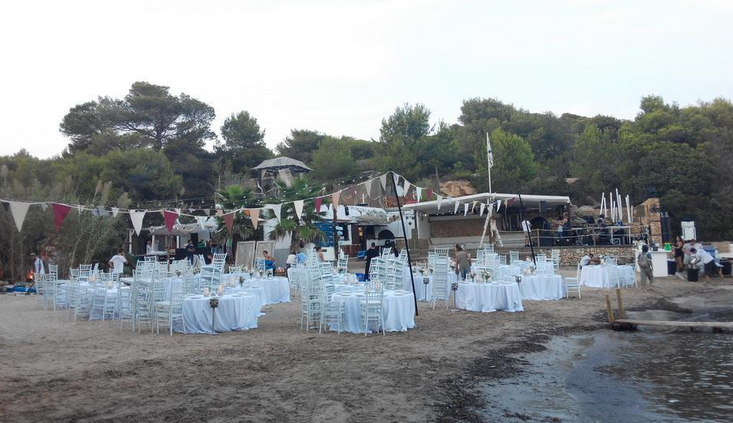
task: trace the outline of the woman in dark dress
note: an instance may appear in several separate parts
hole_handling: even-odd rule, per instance
[[[684,258],[684,254],[683,250],[684,242],[680,236],[677,236],[674,247],[674,254],[677,270],[677,272],[682,272],[684,269],[684,264],[683,262]]]

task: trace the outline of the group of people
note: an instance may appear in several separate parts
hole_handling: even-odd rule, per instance
[[[703,248],[702,244],[698,241],[693,239],[684,241],[680,236],[677,236],[674,247],[674,253],[677,271],[679,277],[683,271],[690,266],[698,267],[702,265],[706,280],[706,282],[710,282],[710,278],[718,276],[720,272],[713,256]]]

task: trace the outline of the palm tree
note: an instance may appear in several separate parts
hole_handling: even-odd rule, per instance
[[[320,216],[315,212],[313,202],[307,202],[304,206],[300,219],[298,219],[292,201],[316,197],[322,189],[313,184],[307,176],[293,179],[291,186],[287,186],[284,181],[278,180],[276,181],[278,197],[268,202],[273,203],[284,203],[281,212],[281,220],[273,229],[272,235],[276,238],[291,236],[291,249],[296,249],[300,246],[301,242],[315,242],[323,238],[323,233],[315,224],[316,221],[320,220]]]
[[[219,202],[225,210],[237,209],[243,207],[259,207],[259,202],[251,188],[245,187],[238,185],[228,185],[216,193]],[[217,241],[221,243],[230,235],[235,243],[237,239],[242,240],[252,239],[257,233],[261,229],[255,230],[250,217],[238,212],[234,218],[231,235],[224,231],[218,231]],[[220,228],[224,225],[223,218],[218,218]]]

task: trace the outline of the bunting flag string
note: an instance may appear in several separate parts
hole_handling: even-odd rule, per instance
[[[319,197],[314,200],[314,205],[315,213],[320,213],[322,204],[323,201],[321,197]]]
[[[118,207],[113,207],[111,208],[112,212],[112,216],[116,218],[120,210]]]
[[[139,236],[142,229],[143,220],[146,213],[146,211],[138,211],[130,210],[129,213],[132,224],[135,231],[137,236]]]
[[[250,216],[251,220],[255,230],[257,230],[259,222],[259,220],[260,208],[251,208],[250,210],[249,208]],[[301,212],[302,210],[302,204],[301,206]]]
[[[230,212],[232,213],[228,213],[221,216],[230,234],[233,234],[233,225],[235,214],[237,212]]]
[[[273,205],[269,205],[269,207],[273,212],[278,222],[281,222],[281,214],[282,204],[271,204]]]
[[[293,203],[297,219],[301,219],[304,204],[304,200],[297,200],[293,202]]]
[[[374,179],[370,179],[363,184],[365,188],[366,192],[367,197],[371,197],[371,190]]]
[[[469,203],[464,203],[464,218],[467,214],[469,209]]]
[[[416,202],[418,202],[418,204],[421,200],[423,188],[421,187],[416,187]]]
[[[12,214],[17,228],[20,233],[27,213],[31,203],[27,203],[11,201],[12,202],[8,202],[10,211]]]
[[[480,202],[480,212],[479,216],[482,217],[484,213],[486,206],[486,204],[482,202],[481,204]]]
[[[71,209],[70,206],[64,204],[52,203],[54,218],[55,227],[57,232],[60,231],[60,228],[65,218]]]
[[[170,232],[172,231],[174,226],[176,223],[178,217],[177,213],[164,210],[163,212],[165,225],[169,233]]]
[[[457,200],[455,203],[454,213],[452,214],[457,214],[460,203]]]

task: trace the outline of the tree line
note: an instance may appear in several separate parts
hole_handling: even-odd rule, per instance
[[[323,185],[364,172],[394,170],[422,186],[436,186],[436,180],[468,179],[481,191],[487,191],[486,133],[490,135],[494,161],[492,171],[493,191],[569,195],[577,205],[598,203],[601,193],[619,189],[638,203],[649,197],[659,197],[663,209],[670,214],[677,228],[680,218],[696,219],[701,239],[733,239],[733,225],[728,218],[733,207],[730,192],[733,186],[733,103],[722,98],[683,107],[654,96],[642,97],[638,114],[630,120],[600,115],[589,118],[572,114],[534,113],[490,97],[464,99],[457,123],[433,122],[429,108],[421,104],[403,104],[382,120],[378,139],[367,140],[296,128],[271,151],[264,143],[265,131],[254,116],[243,110],[228,115],[218,133],[211,127],[216,116],[214,107],[186,94],[172,95],[169,87],[136,81],[123,99],[103,96],[72,107],[60,122],[59,129],[70,141],[60,156],[40,160],[23,151],[0,158],[0,174],[3,198],[22,200],[65,200],[100,205],[100,184],[105,188],[105,206],[126,203],[134,207],[214,206],[215,194],[248,178],[250,169],[266,159],[281,155],[302,161],[315,170],[311,177],[314,185]],[[31,229],[37,233],[13,235],[12,216],[0,207],[0,222],[6,239],[24,239],[26,252],[34,248],[31,242],[48,235],[47,227]],[[0,260],[9,260],[10,244],[5,240],[0,247]],[[103,233],[119,237],[119,233],[106,227]],[[206,142],[213,142],[213,150],[206,149]]]

